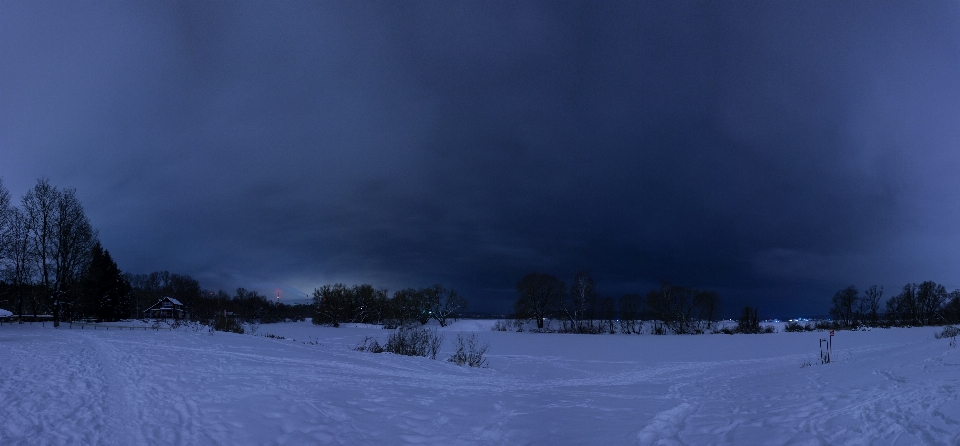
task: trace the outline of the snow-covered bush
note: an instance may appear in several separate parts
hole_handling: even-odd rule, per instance
[[[354,350],[364,352],[364,351],[374,353],[382,353],[384,349],[375,338],[368,336],[355,347]]]
[[[442,344],[443,337],[434,330],[421,327],[414,327],[406,326],[398,329],[388,337],[387,343],[381,345],[376,339],[368,336],[356,346],[353,350],[375,353],[387,352],[407,356],[421,356],[435,359]]]
[[[785,332],[797,332],[814,331],[814,327],[809,323],[801,324],[795,321],[790,321],[785,324],[784,329]]]
[[[504,332],[508,331],[509,325],[508,323],[502,320],[497,320],[492,327],[493,332],[494,331],[500,331]]]
[[[820,320],[815,323],[815,329],[819,331],[837,329],[841,329],[837,325],[832,322],[834,321],[824,320]]]
[[[488,363],[484,356],[489,348],[489,344],[484,344],[480,345],[476,334],[463,335],[458,333],[456,349],[455,353],[446,360],[460,366],[466,365],[472,367],[487,367]]]
[[[949,337],[957,337],[960,332],[960,328],[953,326],[945,326],[940,333],[939,333],[934,336],[938,339]]]
[[[951,338],[950,346],[955,348],[956,344],[956,338],[960,332],[960,328],[953,326],[945,326],[940,333],[936,333],[935,336],[938,339],[947,338]]]

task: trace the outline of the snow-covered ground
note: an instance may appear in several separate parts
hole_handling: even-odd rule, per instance
[[[934,339],[935,328],[881,329],[864,332],[836,332],[832,364],[818,365],[820,332],[743,335],[660,336],[642,335],[568,335],[489,331],[490,321],[461,321],[445,329],[445,350],[437,360],[351,351],[366,335],[385,340],[390,331],[372,327],[320,327],[305,323],[261,325],[256,335],[180,330],[56,329],[39,325],[0,325],[0,444],[164,445],[379,444],[606,444],[960,444],[960,351],[945,339]],[[488,369],[471,369],[444,362],[458,331],[473,331],[490,344]]]

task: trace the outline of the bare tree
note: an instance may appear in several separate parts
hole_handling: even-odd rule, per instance
[[[620,321],[620,331],[624,334],[640,334],[642,327],[641,315],[643,306],[642,295],[633,293],[621,296],[618,301]]]
[[[416,320],[419,314],[419,306],[417,302],[419,298],[419,291],[413,288],[408,288],[396,291],[393,296],[388,305],[390,316],[389,316],[392,321],[390,325],[404,326]]]
[[[64,302],[68,298],[71,302],[77,300],[77,289],[85,268],[91,258],[91,253],[97,242],[97,235],[86,216],[83,208],[76,196],[74,189],[68,189],[59,194],[55,209],[53,246],[54,258],[54,286],[53,290],[54,326],[59,326]]]
[[[27,217],[30,236],[31,259],[35,262],[36,271],[39,275],[39,283],[42,293],[41,299],[44,304],[49,300],[55,275],[54,270],[55,249],[53,245],[53,240],[55,232],[54,223],[56,208],[60,193],[58,189],[50,184],[47,179],[41,178],[34,187],[25,194],[22,205]],[[38,309],[34,306],[33,311],[35,317]]]
[[[714,319],[720,310],[721,303],[719,295],[716,291],[709,291],[695,290],[693,300],[694,306],[699,310],[698,321],[701,323],[706,322],[705,330],[710,330]],[[704,327],[699,328],[702,332]]]
[[[328,323],[338,328],[341,322],[346,322],[349,316],[347,315],[350,296],[350,290],[343,284],[338,284],[332,285],[325,285],[319,289],[315,289],[313,293],[313,302],[315,309],[315,314],[313,318],[313,324],[321,324]]]
[[[686,334],[692,331],[691,323],[693,316],[695,290],[681,286],[671,285],[667,282],[662,282],[659,290],[651,290],[647,295],[647,305],[655,322],[654,333],[659,334],[665,334],[667,329],[677,334]],[[662,324],[661,327],[655,324]]]
[[[601,333],[606,332],[612,334],[616,332],[615,322],[614,321],[616,317],[616,300],[611,297],[600,297],[596,299],[596,309],[594,313],[598,319],[595,333]]]
[[[467,309],[468,304],[467,300],[454,290],[445,288],[438,284],[431,287],[433,291],[430,295],[432,296],[431,303],[432,307],[430,313],[435,320],[444,328],[448,323],[448,319]]]
[[[943,306],[947,302],[948,294],[944,286],[931,281],[925,281],[918,286],[916,294],[919,318],[920,323],[924,325],[932,325],[942,322],[943,316]]]
[[[915,325],[919,323],[919,318],[917,300],[917,285],[913,283],[908,283],[902,288],[901,293],[889,299],[886,303],[886,313],[891,322],[898,325]]]
[[[28,217],[20,208],[11,208],[8,214],[8,222],[3,235],[6,240],[4,275],[14,289],[14,304],[18,315],[22,315],[24,311],[24,304],[27,300],[32,298],[32,294],[28,294],[26,289],[30,284],[34,273]]]
[[[594,282],[588,271],[581,271],[576,275],[568,293],[563,296],[561,300],[560,311],[565,319],[564,324],[568,326],[567,331],[578,333],[594,333],[598,331],[595,325],[595,310],[597,306],[597,294],[595,290]]]
[[[11,202],[9,191],[3,186],[2,178],[0,178],[0,261],[4,260],[6,253],[6,246],[8,242],[6,234],[10,216],[11,208],[10,204]]]
[[[516,285],[519,296],[515,304],[515,311],[517,319],[532,319],[536,321],[538,330],[543,330],[545,318],[552,314],[558,307],[561,297],[565,291],[565,285],[556,276],[540,273],[531,273],[524,276]]]
[[[761,328],[759,323],[758,310],[756,307],[752,308],[748,306],[745,307],[734,331],[739,333],[754,334],[761,332]]]
[[[875,284],[865,290],[863,298],[861,300],[861,312],[866,322],[872,326],[875,326],[879,320],[879,314],[880,302],[883,292],[882,286],[878,288]]]
[[[832,300],[834,305],[830,310],[830,314],[841,327],[848,327],[852,326],[855,319],[855,310],[858,306],[860,298],[859,294],[855,286],[852,285],[836,292]]]

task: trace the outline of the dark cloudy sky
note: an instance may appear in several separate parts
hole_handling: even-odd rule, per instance
[[[846,285],[884,285],[888,297],[905,283],[934,279],[952,289],[960,285],[960,2],[883,2],[515,2],[25,2],[0,0],[0,177],[16,198],[44,176],[57,186],[75,188],[101,238],[125,272],[164,270],[192,275],[209,289],[245,287],[294,298],[328,282],[368,283],[391,290],[440,282],[460,290],[478,311],[507,311],[515,297],[513,285],[524,273],[543,270],[569,281],[578,270],[590,269],[603,293],[645,292],[661,280],[719,290],[731,312],[748,303],[770,316],[826,313],[832,293]]]

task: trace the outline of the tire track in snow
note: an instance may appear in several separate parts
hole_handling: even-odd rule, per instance
[[[141,432],[136,427],[140,425],[142,410],[137,403],[131,396],[131,382],[129,378],[119,372],[127,369],[122,362],[117,360],[117,354],[106,339],[109,333],[84,332],[76,334],[92,352],[89,357],[96,360],[103,382],[105,424],[103,430],[106,434],[106,443],[120,446],[147,444]]]

